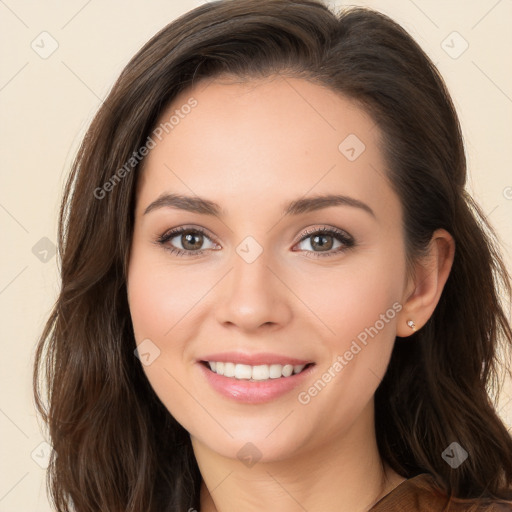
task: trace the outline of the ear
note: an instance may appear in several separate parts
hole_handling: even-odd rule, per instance
[[[455,251],[455,242],[452,236],[445,229],[438,229],[433,234],[426,255],[417,262],[414,267],[413,277],[408,279],[402,299],[403,307],[398,316],[397,336],[406,337],[418,330],[426,323],[433,313],[438,303],[452,267]],[[415,325],[414,330],[406,323],[412,320]]]

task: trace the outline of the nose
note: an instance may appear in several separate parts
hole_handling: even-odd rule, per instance
[[[236,328],[246,332],[253,332],[259,329],[279,329],[291,321],[292,311],[290,300],[292,295],[283,282],[285,280],[268,260],[265,251],[254,261],[250,264],[237,254],[234,255],[232,269],[224,279],[218,291],[218,303],[216,307],[216,320],[225,327]]]

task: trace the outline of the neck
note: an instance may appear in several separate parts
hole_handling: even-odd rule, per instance
[[[373,424],[363,413],[344,435],[330,438],[304,449],[298,450],[290,457],[280,460],[261,461],[248,468],[238,460],[224,457],[214,452],[195,438],[191,438],[195,454],[203,479],[200,498],[200,512],[230,512],[235,511],[254,512],[264,510],[279,510],[283,512],[295,512],[299,510],[330,512],[364,512],[369,510],[375,503],[403,481],[402,477],[383,464],[378,452]],[[369,413],[373,418],[373,407]]]

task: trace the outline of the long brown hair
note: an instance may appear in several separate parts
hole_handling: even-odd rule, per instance
[[[488,392],[500,389],[498,349],[512,346],[512,331],[500,300],[500,291],[511,297],[510,280],[499,253],[496,236],[478,207],[465,190],[466,164],[459,120],[443,81],[434,65],[406,31],[382,13],[363,8],[351,8],[335,13],[316,0],[227,0],[208,3],[181,16],[156,34],[128,63],[95,117],[77,153],[66,187],[60,212],[58,242],[62,281],[60,293],[37,346],[33,385],[37,409],[47,424],[54,451],[47,473],[51,498],[59,511],[183,511],[199,507],[200,474],[187,432],[178,424],[155,395],[134,352],[135,344],[127,298],[126,281],[139,161],[124,166],[146,142],[160,115],[178,93],[201,79],[226,73],[248,80],[277,73],[303,78],[328,87],[357,102],[371,115],[383,134],[382,149],[389,167],[389,178],[403,205],[407,257],[412,261],[424,250],[436,228],[444,228],[452,234],[457,245],[453,266],[439,303],[429,322],[406,342],[397,337],[387,373],[375,394],[376,430],[380,455],[397,473],[409,478],[424,472],[432,474],[440,487],[456,498],[512,499],[512,438],[497,414]],[[458,442],[470,455],[461,466],[453,470],[441,456],[451,442]]]

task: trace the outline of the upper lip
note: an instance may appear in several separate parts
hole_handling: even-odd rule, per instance
[[[288,364],[293,365],[305,365],[314,361],[289,357],[289,356],[270,353],[259,353],[251,354],[239,352],[224,352],[207,355],[201,358],[200,361],[230,362],[237,364],[244,364],[252,366],[278,364],[284,365]]]

